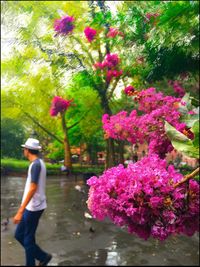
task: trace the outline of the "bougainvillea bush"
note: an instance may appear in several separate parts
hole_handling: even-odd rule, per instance
[[[191,236],[199,229],[199,182],[192,180],[177,187],[173,186],[182,180],[184,176],[175,170],[173,165],[167,166],[167,162],[161,159],[154,153],[149,156],[145,157],[140,161],[135,163],[130,163],[126,169],[122,164],[116,167],[111,168],[104,172],[99,178],[95,176],[91,177],[87,182],[90,187],[89,192],[88,207],[94,218],[98,220],[102,220],[106,217],[110,218],[115,225],[122,227],[126,227],[129,233],[134,234],[145,240],[151,237],[161,240],[164,240],[171,235],[180,234]]]
[[[172,235],[183,234],[191,236],[199,229],[199,182],[193,179],[185,181],[185,177],[175,169],[173,165],[167,165],[165,158],[167,153],[173,150],[175,145],[178,147],[182,146],[184,152],[190,151],[190,154],[197,156],[196,145],[198,140],[198,118],[194,117],[194,113],[186,108],[187,104],[183,101],[188,97],[182,99],[170,96],[165,96],[160,92],[157,93],[155,88],[149,88],[138,93],[134,87],[130,85],[124,89],[125,94],[132,97],[138,104],[138,108],[130,113],[123,111],[111,116],[107,114],[103,114],[103,128],[106,134],[106,138],[110,138],[126,140],[134,144],[148,142],[148,156],[135,163],[131,163],[126,167],[120,165],[107,170],[99,177],[94,176],[89,179],[87,183],[90,187],[88,201],[88,207],[94,218],[98,220],[102,220],[107,217],[118,226],[127,228],[128,232],[146,240],[150,237],[158,239],[162,241]],[[183,110],[190,118],[187,123],[183,121]],[[169,138],[169,133],[172,133],[172,139]]]

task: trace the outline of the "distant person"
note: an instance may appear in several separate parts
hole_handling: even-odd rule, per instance
[[[143,149],[142,153],[142,157],[144,157],[146,153],[145,152]]]
[[[45,252],[36,244],[35,240],[35,236],[36,230],[38,226],[40,218],[47,206],[46,199],[45,191],[46,183],[46,169],[45,164],[42,159],[39,158],[39,151],[42,150],[38,140],[33,138],[28,138],[26,142],[22,147],[24,148],[24,155],[30,162],[26,183],[22,200],[21,205],[13,219],[14,224],[18,224],[16,229],[15,236],[16,240],[18,240],[25,249],[26,261],[26,266],[35,266],[35,259],[39,261],[39,266],[46,266],[51,259],[52,255]]]
[[[124,163],[127,167],[129,163],[133,163],[133,161],[129,158],[127,158]]]
[[[175,157],[174,164],[176,168],[177,166],[177,169],[180,165],[182,161],[182,155],[181,154],[177,154],[176,159]]]
[[[138,160],[138,156],[136,151],[133,155],[133,162],[137,162]]]
[[[70,173],[70,172],[67,166],[63,165],[62,165],[60,169],[62,174],[63,173],[64,173],[68,176]]]

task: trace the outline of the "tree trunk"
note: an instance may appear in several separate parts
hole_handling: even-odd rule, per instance
[[[97,158],[97,152],[93,145],[89,144],[87,150],[88,153],[91,160],[91,164],[94,165],[96,165],[98,163]]]
[[[68,168],[69,170],[73,170],[72,169],[71,154],[69,141],[68,136],[66,124],[65,117],[65,112],[61,113],[62,126],[64,135],[64,166]]]
[[[105,168],[107,169],[111,167],[115,166],[115,153],[114,140],[110,138],[109,137],[106,141],[106,159]]]
[[[118,143],[119,147],[119,162],[120,164],[124,164],[124,141],[120,140],[119,141]]]
[[[115,157],[115,151],[114,140],[112,138],[108,138],[106,141],[106,159],[105,168],[107,169],[111,167],[115,166],[116,162]],[[108,100],[105,95],[101,95],[101,100],[104,112],[105,113],[111,115],[112,115],[112,113],[108,104]]]

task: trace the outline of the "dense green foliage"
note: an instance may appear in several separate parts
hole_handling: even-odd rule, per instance
[[[6,118],[2,118],[1,121],[1,157],[9,157],[18,158],[18,159],[22,158],[23,154],[21,147],[21,144],[23,144],[25,137],[25,132],[23,126],[17,121],[13,119]]]

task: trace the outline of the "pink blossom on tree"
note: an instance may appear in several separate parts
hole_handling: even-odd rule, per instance
[[[96,62],[94,65],[95,68],[97,69],[101,69],[102,70],[107,67],[107,62],[105,61],[103,62]]]
[[[120,71],[116,70],[108,70],[106,74],[106,81],[109,82],[111,81],[113,77],[118,77],[122,75],[123,71],[121,69]]]
[[[120,31],[116,28],[110,27],[108,34],[107,32],[107,37],[112,38],[116,37],[118,35],[122,37],[124,37],[124,36],[123,32]]]
[[[118,77],[122,75],[123,74],[123,70],[119,70],[119,66],[118,65],[120,61],[120,60],[117,54],[106,54],[105,58],[103,62],[96,62],[94,65],[95,69],[105,70],[105,77],[107,82],[109,82],[111,81],[113,77]]]
[[[180,82],[176,80],[174,81],[169,81],[168,84],[172,86],[174,90],[174,92],[178,94],[179,97],[183,97],[185,95],[185,91]]]
[[[127,86],[124,90],[124,93],[130,96],[133,95],[134,91],[135,93],[135,88],[131,85]]]
[[[65,16],[60,19],[56,19],[54,22],[54,29],[57,33],[58,34],[62,35],[66,35],[73,31],[74,27],[73,21],[74,23],[74,17],[66,16]]]
[[[118,65],[119,63],[119,58],[117,54],[107,54],[105,58],[105,62],[107,62],[107,66],[110,68],[112,68]]]
[[[63,112],[68,109],[71,104],[71,102],[74,100],[66,100],[58,96],[55,96],[52,101],[52,102],[50,110],[50,115],[53,116],[58,116],[56,115],[60,112]]]
[[[152,18],[154,19],[160,15],[157,13],[146,13],[145,16],[145,22],[149,22]]]
[[[95,37],[95,36],[97,33],[98,32],[94,29],[90,27],[86,27],[84,31],[86,37],[89,42],[92,42]]]
[[[98,69],[98,68],[102,69],[106,68],[111,69],[115,68],[119,63],[120,59],[119,61],[119,58],[117,54],[106,54],[105,58],[103,62],[98,62],[94,64],[94,67]]]

